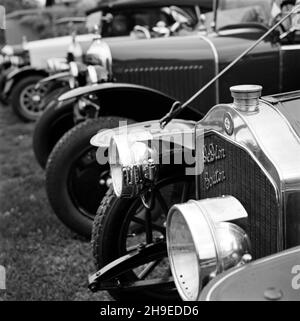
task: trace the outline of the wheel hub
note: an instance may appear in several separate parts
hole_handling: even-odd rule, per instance
[[[37,90],[35,88],[35,84],[32,84],[23,89],[21,93],[20,98],[20,104],[23,110],[30,114],[36,115],[41,113],[43,109],[42,107],[43,107],[40,103],[42,99],[42,98],[45,94],[46,90],[45,88],[41,88]]]

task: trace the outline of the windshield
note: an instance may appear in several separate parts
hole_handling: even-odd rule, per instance
[[[103,36],[112,36],[129,35],[133,30],[135,26],[141,26],[145,27],[149,30],[156,26],[159,22],[164,24],[166,26],[171,26],[175,22],[172,17],[162,10],[164,8],[143,8],[145,9],[131,10],[122,10],[122,12],[115,12],[112,19],[111,23],[103,23]],[[196,19],[195,23],[196,25]]]
[[[245,23],[257,23],[265,25],[269,25],[271,18],[272,6],[273,0],[219,0],[219,6],[217,16],[217,24],[216,22],[217,29],[219,29],[229,25],[233,25]],[[210,12],[205,14],[205,23],[208,30],[210,29],[214,20],[214,12]]]
[[[149,8],[133,8],[104,12],[99,11],[91,14],[87,17],[87,21],[86,26],[90,31],[94,30],[95,25],[99,25],[102,21],[102,36],[106,37],[123,36],[130,35],[135,26],[140,26],[145,27],[149,30],[162,23],[167,27],[169,27],[175,23],[173,17],[162,7],[151,7]],[[190,6],[183,6],[179,7],[191,18],[191,27],[195,27],[198,21],[196,13],[194,8]]]

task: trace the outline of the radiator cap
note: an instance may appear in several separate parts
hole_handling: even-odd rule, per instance
[[[259,102],[259,98],[261,97],[262,91],[262,86],[256,85],[237,85],[239,86],[234,86],[230,88],[231,94],[234,99],[233,106],[237,109],[244,112],[252,112],[258,110]]]

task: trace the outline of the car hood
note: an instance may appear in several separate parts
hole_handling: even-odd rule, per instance
[[[113,129],[103,130],[99,131],[96,135],[92,137],[91,141],[91,145],[98,147],[107,148],[109,147],[110,141],[113,136],[118,135],[133,137],[135,141],[147,141],[160,140],[169,143],[178,135],[182,136],[184,134],[193,136],[196,122],[178,119],[174,119],[163,129],[161,129],[159,120],[148,121],[130,125],[125,127],[122,123],[122,127],[118,127]],[[190,139],[182,139],[182,143],[187,149],[194,150],[194,139],[192,138]]]

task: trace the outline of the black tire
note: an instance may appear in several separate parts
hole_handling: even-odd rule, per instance
[[[119,126],[119,120],[125,120],[118,117],[103,117],[101,118],[88,120],[79,124],[66,133],[58,142],[51,153],[48,160],[46,168],[46,189],[51,206],[58,217],[62,222],[72,230],[83,236],[90,238],[92,227],[92,222],[96,213],[100,198],[106,194],[109,177],[109,164],[103,165],[99,165],[96,160],[96,148],[90,145],[90,139],[94,135],[101,129],[107,129]],[[102,174],[103,185],[99,183]]]
[[[35,94],[35,86],[40,80],[44,78],[42,75],[32,75],[34,76],[29,76],[19,80],[13,88],[10,96],[11,98],[11,105],[13,110],[20,119],[26,122],[35,121],[39,118],[42,113],[40,109],[40,105],[38,101],[34,102],[32,98]]]
[[[75,126],[73,114],[73,101],[67,102],[61,107],[57,109],[56,107],[57,103],[56,97],[53,98],[46,107],[44,112],[37,122],[34,129],[33,138],[33,149],[36,159],[40,166],[44,169],[46,165],[49,156],[54,147],[61,137],[68,131]]]
[[[133,208],[138,208],[134,202],[141,202],[139,198],[128,199],[116,197],[111,187],[103,199],[99,208],[93,224],[92,240],[93,254],[95,264],[97,271],[109,263],[126,254],[126,247],[127,241],[122,238],[132,234],[128,229],[137,228],[133,225],[129,225],[130,215]],[[126,291],[126,286],[123,282],[136,280],[136,276],[133,271],[128,271],[117,278],[121,289],[111,290],[109,292],[111,296],[117,300],[124,301],[167,301],[175,301],[180,299],[175,288],[169,289],[161,287],[159,290],[138,289]],[[185,195],[184,202],[189,196],[194,194],[193,177],[184,175],[181,170],[174,169],[163,175],[165,177],[159,181],[156,188],[171,186],[163,184],[170,184],[187,183],[188,191]],[[173,196],[167,196],[163,189],[160,189],[168,209],[175,203],[177,197],[177,202],[183,201],[179,192],[180,190],[179,185],[172,185],[176,186],[173,190]],[[137,243],[142,241],[140,233]],[[157,223],[157,216],[155,215],[155,219]],[[128,230],[123,228],[127,226]],[[159,224],[162,225],[163,221]]]

